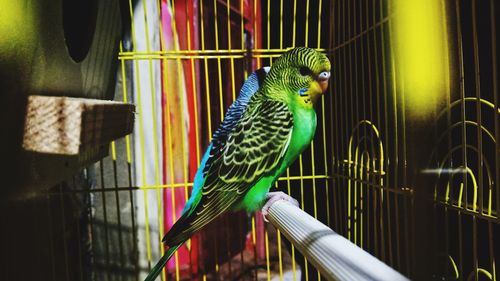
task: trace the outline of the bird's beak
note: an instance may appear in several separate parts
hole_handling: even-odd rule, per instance
[[[328,83],[330,76],[330,72],[328,71],[322,71],[318,76],[317,80],[322,90],[323,95],[326,91],[328,87]]]

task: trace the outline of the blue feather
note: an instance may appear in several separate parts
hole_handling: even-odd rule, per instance
[[[199,167],[197,171],[194,179],[192,193],[189,199],[186,203],[182,212],[182,214],[186,213],[191,207],[196,198],[201,194],[201,192],[205,178],[203,172],[204,169],[207,161],[209,157],[212,144],[210,144],[207,149],[202,159]]]
[[[220,141],[225,142],[227,136],[231,131],[237,123],[243,114],[251,98],[259,89],[269,69],[268,67],[264,67],[252,73],[247,79],[241,88],[240,93],[238,97],[235,101],[228,109],[226,113],[223,121],[214,134],[212,139],[212,143]]]

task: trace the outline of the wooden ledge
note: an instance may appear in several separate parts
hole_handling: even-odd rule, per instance
[[[106,143],[131,133],[133,128],[135,105],[112,101],[79,98],[44,96],[33,95],[28,97],[26,119],[24,128],[23,147],[26,151],[51,154],[66,155],[76,155],[83,151],[87,151],[92,148]]]

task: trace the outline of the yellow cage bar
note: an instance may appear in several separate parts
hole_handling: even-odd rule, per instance
[[[258,68],[272,65],[275,59],[295,46],[309,46],[327,54],[333,64],[329,91],[317,106],[318,123],[316,135],[310,146],[280,178],[272,189],[286,192],[298,200],[301,209],[411,280],[497,280],[500,191],[500,82],[498,47],[500,4],[494,0],[428,0],[414,1],[392,0],[279,0],[234,0],[168,1],[130,0],[109,10],[122,19],[124,33],[116,54],[117,64],[115,100],[135,103],[137,112],[134,133],[111,143],[109,155],[48,191],[36,192],[1,209],[6,231],[0,236],[5,253],[0,274],[11,281],[21,263],[7,258],[17,250],[7,237],[27,237],[26,232],[40,233],[33,241],[19,242],[19,249],[32,249],[36,256],[27,268],[39,272],[40,280],[142,280],[166,249],[160,239],[177,219],[191,191],[194,174],[213,133],[247,77]],[[221,218],[183,246],[162,272],[161,280],[320,280],[325,279],[278,229],[263,222],[261,216],[237,213]],[[5,7],[20,8],[0,2],[0,17]],[[98,36],[101,45],[110,43]]]

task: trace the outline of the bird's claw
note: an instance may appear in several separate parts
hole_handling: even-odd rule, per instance
[[[269,212],[268,211],[271,205],[275,202],[280,200],[284,200],[298,207],[299,207],[299,204],[297,200],[285,193],[280,191],[281,192],[268,192],[266,196],[267,201],[266,202],[262,208],[261,212],[262,212],[263,219],[265,222],[269,222],[267,218],[266,217]]]
[[[261,214],[262,212],[262,217],[264,222],[268,223],[269,221],[266,217],[268,213],[267,210],[262,209]]]

